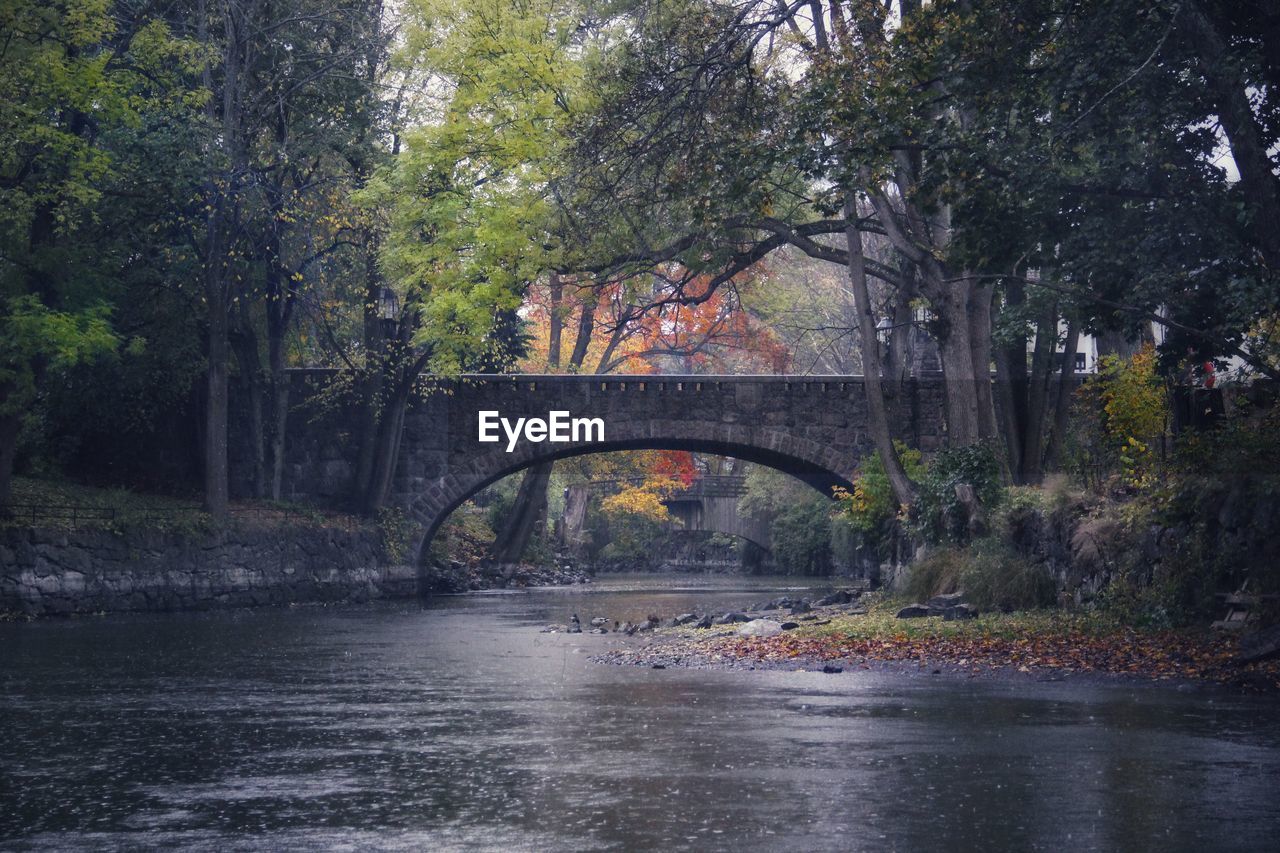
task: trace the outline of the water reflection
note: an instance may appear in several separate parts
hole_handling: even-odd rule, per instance
[[[190,848],[619,849],[677,847],[825,850],[858,848],[1179,849],[1264,849],[1280,827],[1280,729],[1274,700],[1188,695],[1169,690],[948,680],[870,674],[658,671],[591,664],[586,658],[622,637],[537,633],[545,623],[602,615],[620,620],[767,598],[790,580],[681,579],[610,578],[591,588],[441,599],[425,609],[404,605],[113,618],[0,625],[0,722],[8,741],[0,756],[0,836],[17,848],[177,845]]]

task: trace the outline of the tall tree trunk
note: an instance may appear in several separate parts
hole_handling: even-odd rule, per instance
[[[287,436],[287,423],[290,391],[286,369],[285,339],[289,329],[295,304],[295,292],[289,283],[289,271],[282,266],[281,248],[277,239],[273,248],[273,255],[268,273],[266,315],[267,351],[267,407],[270,473],[264,490],[274,501],[281,499]]]
[[[558,369],[561,356],[561,343],[563,324],[562,306],[563,302],[563,283],[558,273],[552,272],[549,277],[550,302],[548,363],[552,372]]]
[[[994,297],[994,279],[985,279],[974,283],[970,295],[970,304],[968,313],[969,327],[969,340],[974,380],[974,393],[976,400],[980,439],[996,439],[998,434],[991,379],[991,367],[993,359],[992,330],[992,309]]]
[[[511,564],[519,561],[532,538],[539,519],[544,517],[540,505],[545,505],[546,492],[553,466],[552,462],[534,465],[526,471],[516,495],[513,510],[501,534],[495,543],[494,559],[500,564]]]
[[[12,482],[18,441],[22,425],[22,415],[16,413],[0,415],[0,510],[10,502],[12,491]],[[5,404],[7,395],[0,392],[0,407]]]
[[[538,519],[545,518],[547,502],[547,489],[554,466],[553,462],[537,463],[526,469],[509,513],[497,535],[492,556],[498,563],[514,563],[519,561],[538,529]],[[594,290],[589,290],[582,304],[574,347],[570,355],[569,366],[576,373],[585,359],[593,332],[596,297]],[[549,352],[549,368],[554,371],[558,370],[562,343],[563,324],[552,322],[550,329]],[[552,279],[553,305],[558,307],[561,297],[555,294],[563,286],[557,277]]]
[[[996,394],[1001,403],[999,407],[1008,462],[1010,472],[1016,477],[1021,470],[1025,443],[1023,439],[1027,418],[1027,390],[1028,380],[1026,354],[1027,340],[1024,332],[1020,331],[1010,337],[1007,345],[997,348],[995,355],[997,370]],[[1022,284],[1016,280],[1009,283],[1006,290],[1006,310],[1015,311],[1025,303],[1025,290]]]
[[[276,502],[282,499],[283,479],[287,441],[287,427],[291,388],[286,374],[283,341],[273,334],[268,341],[268,363],[270,379],[269,407],[270,411],[270,466],[269,497]]]
[[[1043,475],[1043,468],[1046,412],[1048,407],[1049,380],[1058,337],[1058,317],[1056,304],[1050,304],[1038,320],[1032,362],[1031,378],[1027,390],[1027,419],[1022,437],[1022,463],[1017,480],[1022,483],[1038,483]]]
[[[892,319],[893,327],[890,333],[889,355],[886,376],[891,382],[903,382],[909,378],[913,369],[915,337],[914,310],[912,303],[919,295],[916,266],[902,257],[899,267],[901,278],[901,284],[895,294]]]
[[[981,436],[978,415],[978,403],[973,365],[973,349],[969,341],[970,327],[968,316],[969,302],[967,288],[956,287],[945,290],[940,298],[930,298],[936,315],[937,341],[944,379],[944,396],[948,441],[951,446],[965,446],[977,442]]]
[[[222,250],[219,239],[210,240],[210,268],[206,273],[206,304],[208,311],[208,365],[204,467],[205,481],[205,509],[217,522],[225,522],[229,509],[228,454],[228,325],[226,292],[220,272]]]
[[[915,490],[896,452],[889,423],[882,381],[882,371],[876,325],[867,282],[861,232],[856,228],[857,213],[853,198],[847,198],[845,204],[845,238],[848,256],[848,274],[858,321],[860,351],[862,356],[865,389],[868,411],[868,425],[881,462],[887,474],[895,498],[900,505],[911,505],[915,499]]]
[[[383,404],[382,395],[385,384],[387,354],[377,311],[382,281],[377,265],[378,245],[377,237],[369,228],[364,233],[365,258],[363,316],[364,364],[359,381],[360,419],[358,430],[360,441],[355,477],[356,503],[362,507],[368,502],[378,444],[378,427]]]
[[[1061,468],[1065,463],[1064,445],[1069,419],[1071,395],[1075,384],[1075,358],[1079,337],[1079,324],[1073,319],[1068,320],[1065,346],[1060,363],[1058,381],[1055,393],[1053,423],[1049,443],[1048,457],[1046,461],[1046,467]]]
[[[369,484],[364,494],[363,513],[368,516],[375,516],[387,500],[397,465],[405,415],[421,363],[402,364],[388,397],[384,402],[375,435],[374,460]]]
[[[264,421],[264,377],[260,361],[258,339],[247,318],[244,303],[240,302],[235,314],[237,319],[228,333],[239,369],[238,376],[247,405],[246,415],[248,423],[251,471],[251,487],[253,497],[260,499],[266,496],[266,433]]]

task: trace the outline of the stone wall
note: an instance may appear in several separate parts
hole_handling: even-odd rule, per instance
[[[412,567],[387,565],[377,530],[349,530],[301,526],[281,528],[234,527],[220,534],[197,535],[141,530],[122,533],[89,529],[74,530],[0,529],[0,612],[40,615],[126,611],[171,611],[274,604],[326,602],[359,602],[377,598],[414,596],[418,590],[416,571]]]

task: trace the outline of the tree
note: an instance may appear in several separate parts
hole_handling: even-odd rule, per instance
[[[110,313],[120,270],[110,266],[111,248],[136,239],[131,228],[103,226],[97,219],[104,197],[140,180],[145,163],[129,159],[117,145],[120,134],[141,127],[148,112],[179,116],[199,97],[183,84],[192,56],[191,45],[173,37],[164,22],[95,0],[68,0],[55,4],[24,2],[7,4],[1,14],[7,41],[0,57],[0,341],[0,504],[8,501],[19,436],[48,377],[75,364],[114,353],[121,342],[110,327]]]

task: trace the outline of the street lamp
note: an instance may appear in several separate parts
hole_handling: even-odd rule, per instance
[[[886,316],[881,318],[876,325],[876,336],[879,345],[883,345],[882,354],[883,363],[887,364],[890,360],[891,334],[892,336],[893,323],[892,319]],[[882,364],[882,373],[885,367]]]
[[[887,317],[882,317],[878,322],[876,328],[877,338],[883,343],[888,344],[893,326],[893,322],[891,318]]]
[[[394,290],[386,286],[382,286],[379,293],[377,310],[378,318],[381,324],[384,338],[389,338],[394,334],[395,326],[400,310],[399,300]]]

